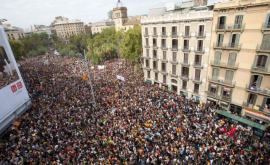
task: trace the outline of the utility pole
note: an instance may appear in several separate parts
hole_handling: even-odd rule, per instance
[[[89,64],[86,58],[85,51],[84,49],[84,53],[86,64],[86,69],[88,73],[89,81],[91,89],[91,93],[93,98],[93,103],[95,110],[97,110],[96,105],[96,103],[94,95],[93,88],[90,76],[89,65]]]

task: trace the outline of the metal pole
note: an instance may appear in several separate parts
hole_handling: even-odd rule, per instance
[[[95,99],[94,95],[93,88],[90,76],[89,65],[89,64],[86,59],[85,51],[84,49],[84,54],[86,62],[86,69],[88,73],[89,81],[91,88],[91,92],[93,99],[93,103],[95,110],[97,110],[96,105]]]

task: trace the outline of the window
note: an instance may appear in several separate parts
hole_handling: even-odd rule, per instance
[[[270,13],[268,13],[266,17],[266,20],[264,24],[264,28],[270,28],[270,18],[269,20],[270,16]]]
[[[203,40],[198,40],[197,47],[197,51],[201,52],[202,50],[203,52]]]
[[[199,84],[196,84],[195,82],[194,87],[194,92],[197,93],[199,92]]]
[[[155,73],[155,80],[158,81],[158,73]]]
[[[145,35],[148,35],[148,29],[149,28],[145,27]]]
[[[150,78],[150,71],[147,71],[147,77]]]
[[[173,79],[171,79],[171,82],[177,84],[177,80]]]
[[[187,81],[182,81],[182,89],[187,89]]]
[[[154,27],[153,28],[154,35],[157,35],[157,29],[158,28]]]
[[[217,28],[220,29],[225,29],[226,21],[226,16],[222,16],[218,18],[218,24]]]
[[[172,34],[173,36],[177,36],[177,28],[178,27],[174,26],[172,28]]]
[[[251,78],[250,82],[249,89],[254,90],[256,90],[260,88],[262,82],[263,76],[257,75],[252,75]]]
[[[158,69],[157,65],[157,61],[153,61],[153,67],[154,69]]]
[[[219,76],[219,69],[217,68],[213,68],[212,74],[212,78],[215,80],[217,80]]]
[[[233,34],[229,37],[232,38],[230,40],[229,47],[234,48],[238,48],[240,36],[239,34]]]
[[[202,56],[200,55],[195,55],[195,59],[194,64],[200,66],[201,66],[201,62]]]
[[[232,84],[233,76],[234,72],[230,70],[227,70],[226,72],[225,79],[225,83],[227,83]]]
[[[219,47],[222,47],[223,44],[224,34],[218,34],[217,45],[215,46]]]
[[[243,19],[243,15],[236,15],[235,18],[234,29],[241,29],[242,27]]]
[[[212,94],[216,94],[218,90],[218,86],[213,84],[210,84],[209,87],[209,92]]]
[[[149,56],[149,49],[146,49],[146,54],[148,58]]]
[[[166,27],[162,27],[162,35],[166,35]]]
[[[163,75],[163,83],[166,83],[166,75]]]
[[[234,52],[230,52],[229,55],[228,62],[228,66],[233,66],[231,67],[235,66],[236,58],[237,54]]]
[[[257,95],[253,94],[250,93],[248,97],[248,102],[247,100],[248,104],[250,104],[255,105],[256,103]]]
[[[190,26],[185,26],[185,32],[184,36],[189,36],[190,32]]]
[[[146,60],[146,67],[150,68],[148,67],[150,67],[149,64],[149,60]]]
[[[166,51],[163,51],[163,60],[166,60]]]
[[[166,63],[162,63],[162,71],[166,72]]]
[[[178,40],[174,39],[172,41],[172,48],[178,48]]]
[[[172,74],[176,75],[176,65],[172,65]]]
[[[147,37],[146,40],[146,46],[149,46],[149,41]]]
[[[256,64],[256,66],[255,64],[256,68],[265,68],[267,61],[267,56],[265,55],[259,55],[255,57],[256,62],[255,60]]]
[[[176,62],[177,60],[177,52],[173,52],[173,61]]]
[[[166,39],[162,39],[162,47],[166,47]]]
[[[188,62],[188,53],[184,53],[184,63],[187,64]]]
[[[157,58],[157,50],[153,50],[153,57],[156,58]]]
[[[266,34],[268,35],[264,35],[263,38],[261,48],[261,50],[270,50],[270,34]]]
[[[184,48],[185,50],[189,50],[189,40],[184,40]]]
[[[219,65],[220,64],[222,52],[218,51],[215,51],[214,62],[214,63]]]
[[[153,46],[157,46],[157,39],[155,37],[153,40]]]
[[[189,76],[189,68],[185,67],[182,67],[182,76],[187,77]]]
[[[199,25],[199,31],[198,36],[203,36],[204,34],[204,25]]]
[[[197,69],[195,69],[195,80],[200,81],[200,76],[201,70]]]
[[[232,90],[230,88],[222,87],[221,92],[221,97],[224,99],[228,99],[232,96],[231,95]]]

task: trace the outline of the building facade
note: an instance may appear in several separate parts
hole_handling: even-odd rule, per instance
[[[85,29],[84,24],[82,21],[78,20],[69,20],[69,19],[65,17],[59,16],[60,17],[56,17],[55,19],[51,24],[51,28],[52,32],[60,38],[67,42],[69,41],[69,37],[74,35],[85,34]]]
[[[92,34],[101,33],[103,29],[114,27],[115,25],[113,20],[103,20],[105,21],[100,21],[92,24],[91,26],[91,30]]]
[[[190,98],[190,97],[202,101],[206,101],[207,79],[208,61],[210,49],[211,30],[212,24],[213,11],[209,7],[199,5],[194,1],[187,1],[189,2],[184,2],[178,5],[172,4],[166,6],[166,8],[162,8],[150,9],[148,16],[142,16],[141,20],[143,44],[143,68],[145,79],[146,81],[164,86],[169,90],[176,92],[178,94],[183,94]]]
[[[212,34],[210,55],[209,60],[208,80],[207,87],[208,100],[219,104],[233,113],[241,114],[245,116],[259,119],[261,121],[270,121],[269,117],[266,116],[270,114],[270,63],[270,15],[269,0],[259,0],[255,1],[251,0],[237,0],[233,1],[225,2],[215,4],[214,9]]]
[[[1,25],[5,28],[4,29],[6,34],[8,38],[8,39],[15,40],[20,40],[18,39],[23,38],[25,37],[24,32],[22,28],[18,28],[18,27],[11,26],[11,24],[7,23]]]

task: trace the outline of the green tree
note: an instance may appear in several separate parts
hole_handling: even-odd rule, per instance
[[[36,51],[31,51],[27,53],[27,56],[31,57],[35,57],[38,56],[38,52]]]
[[[24,46],[21,41],[17,40],[19,41],[13,40],[9,40],[9,43],[11,47],[13,53],[16,60],[20,60],[21,58],[26,56],[26,51]]]
[[[46,52],[46,47],[42,46],[38,47],[37,51],[39,55],[44,55]]]
[[[61,54],[59,55],[68,55],[70,51],[71,50],[67,47],[62,49],[61,49],[59,53]]]
[[[122,57],[127,60],[131,62],[133,62],[138,63],[141,56],[142,50],[142,44],[141,31],[141,27],[138,25],[134,25],[134,27],[133,28],[128,30],[124,36],[123,40],[120,46],[121,54]]]

